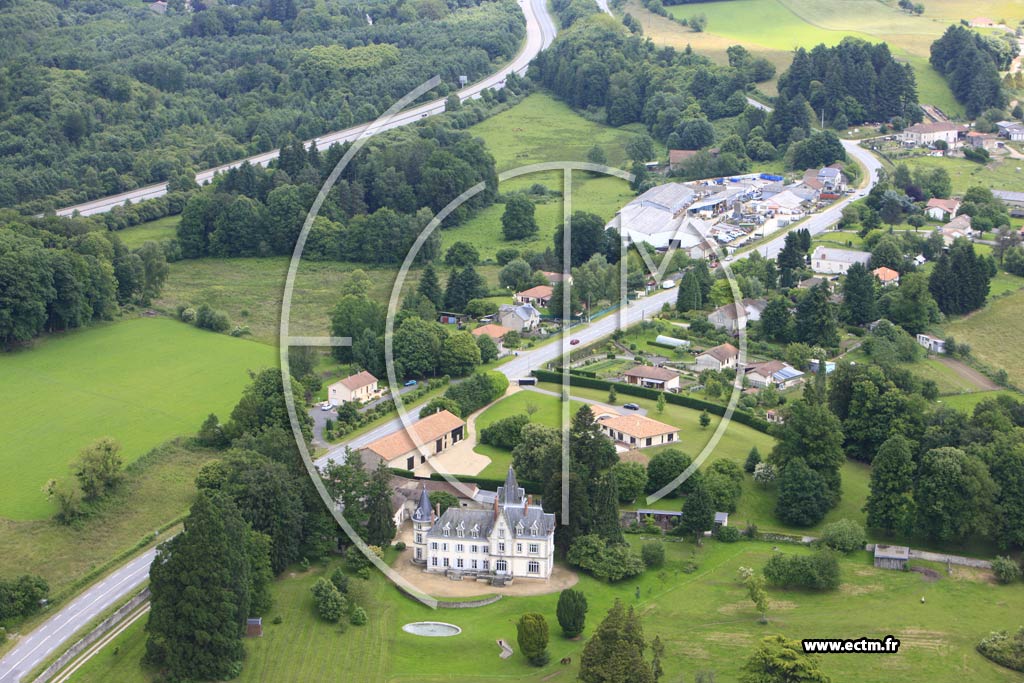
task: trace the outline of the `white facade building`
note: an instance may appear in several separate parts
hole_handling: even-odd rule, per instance
[[[419,504],[412,515],[414,539],[413,548],[413,563],[425,566],[425,571],[439,573],[490,578],[494,584],[501,585],[515,578],[549,579],[553,568],[555,519],[554,514],[544,512],[517,483],[514,471],[510,466],[504,486],[499,487],[491,509],[448,508],[439,518],[431,508],[426,488],[422,490]]]

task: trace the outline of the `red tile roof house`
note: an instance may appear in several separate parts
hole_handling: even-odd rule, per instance
[[[380,392],[377,378],[367,371],[362,371],[328,386],[328,401],[334,405],[340,405],[347,402],[354,401],[364,402],[375,398]]]
[[[873,270],[872,273],[880,282],[884,286],[889,286],[898,285],[900,277],[898,272],[888,267],[880,267]]]
[[[680,387],[680,376],[678,372],[667,368],[641,365],[630,369],[623,373],[626,383],[661,390],[677,392]]]
[[[539,285],[515,294],[515,301],[520,304],[529,304],[546,308],[552,296],[553,292],[552,286],[546,285]]]
[[[960,206],[960,201],[956,199],[948,199],[932,198],[928,200],[925,213],[931,218],[935,220],[948,220],[956,216]]]

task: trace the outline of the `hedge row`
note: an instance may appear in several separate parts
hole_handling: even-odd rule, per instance
[[[659,394],[664,393],[666,402],[697,410],[705,410],[709,413],[722,417],[726,411],[725,406],[688,395],[664,392],[636,385],[612,382],[578,375],[570,371],[570,385],[607,391],[613,386],[619,394],[636,396],[656,401]],[[731,420],[768,434],[770,426],[768,422],[747,412],[735,410]],[[561,383],[562,377],[560,372],[537,369],[531,373],[541,382]]]

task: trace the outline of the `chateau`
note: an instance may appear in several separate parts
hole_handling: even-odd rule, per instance
[[[443,573],[453,578],[470,577],[490,580],[498,586],[518,577],[548,579],[553,568],[555,515],[543,511],[517,483],[514,471],[510,466],[504,485],[499,487],[490,509],[448,508],[440,517],[432,510],[425,486],[421,491],[419,503],[412,515],[414,538],[413,563],[425,566],[425,571]]]

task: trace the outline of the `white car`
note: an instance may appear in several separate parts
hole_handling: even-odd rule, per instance
[[[334,407],[329,401],[325,401],[320,407],[322,411],[329,411],[333,409]]]

